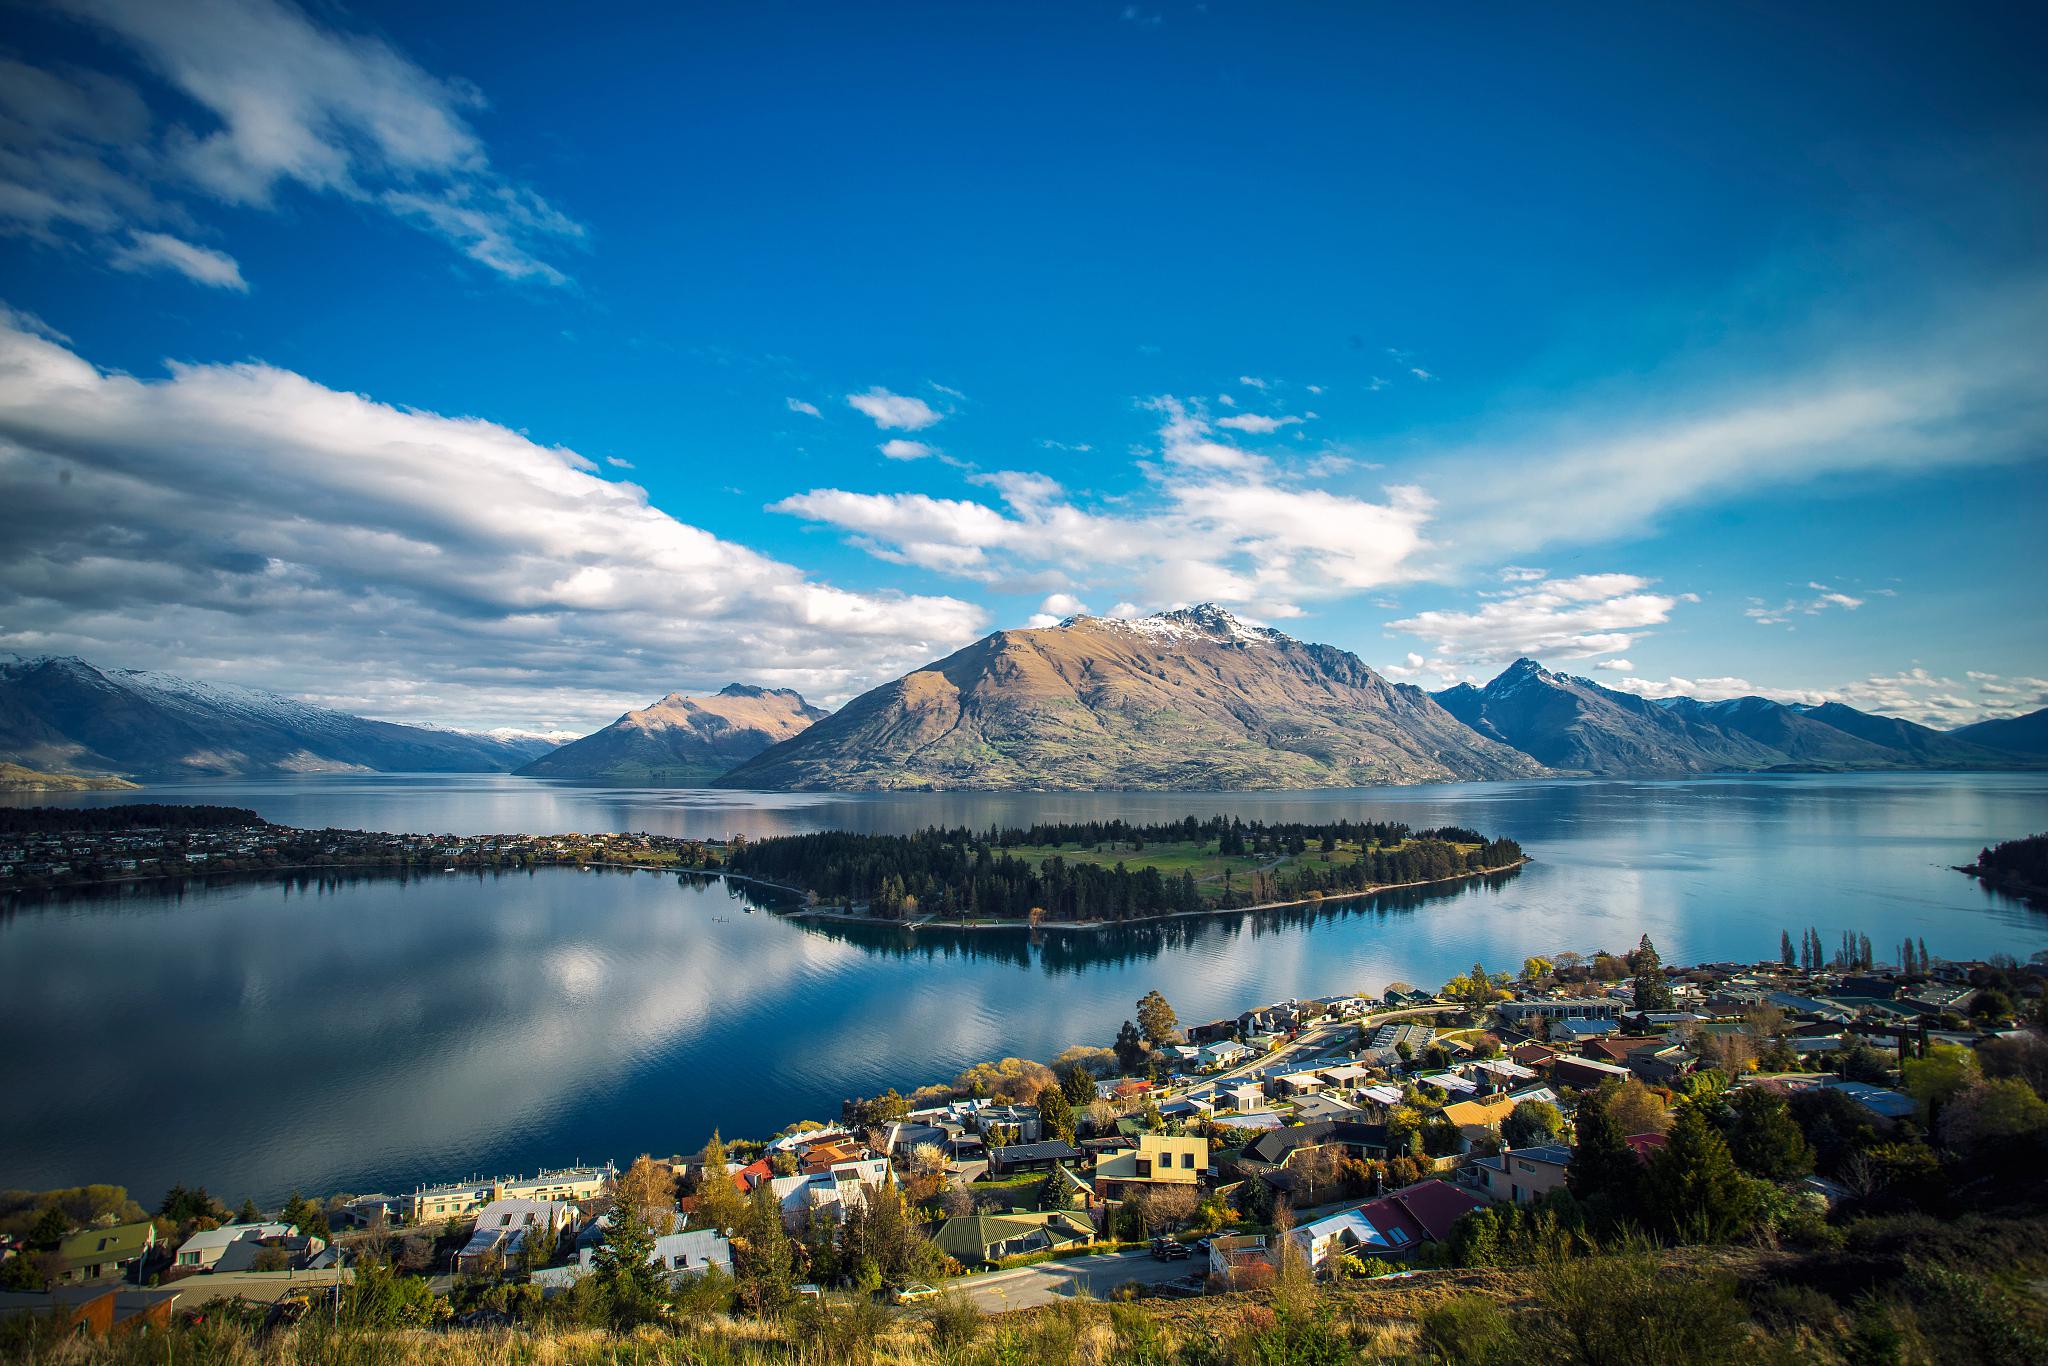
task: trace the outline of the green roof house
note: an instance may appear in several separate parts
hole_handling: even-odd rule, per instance
[[[59,1283],[76,1284],[121,1278],[128,1266],[146,1257],[157,1245],[156,1229],[153,1223],[144,1222],[83,1230],[66,1238],[59,1245],[61,1267],[58,1277]]]

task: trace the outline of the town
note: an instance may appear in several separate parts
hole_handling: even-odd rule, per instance
[[[222,1315],[257,1326],[315,1316],[408,1328],[679,1325],[729,1315],[880,1312],[956,1334],[986,1315],[1089,1300],[1178,1299],[1306,1285],[1395,1286],[1455,1269],[1507,1265],[1627,1236],[1669,1247],[1699,1244],[1826,1248],[1880,1216],[1949,1219],[2038,1213],[2048,1091],[2047,958],[1949,963],[1910,939],[1879,958],[1867,937],[1786,931],[1775,958],[1751,964],[1665,965],[1647,935],[1628,952],[1530,958],[1516,971],[1471,970],[1432,990],[1392,982],[1373,993],[1271,1003],[1225,1019],[1184,1024],[1158,992],[1142,998],[1110,1047],[1076,1046],[1043,1063],[1006,1057],[914,1091],[847,1100],[839,1116],[803,1120],[761,1140],[718,1137],[687,1153],[388,1193],[294,1196],[282,1209],[230,1208],[203,1190],[175,1188],[149,1216],[114,1185],[0,1196],[0,1316],[17,1331],[149,1332]]]
[[[161,806],[132,804],[82,810],[55,808],[0,809],[0,893],[33,894],[119,882],[280,872],[366,871],[415,872],[515,870],[542,867],[613,867],[666,870],[717,869],[724,845],[648,834],[498,834],[475,836],[298,829],[269,823],[247,809],[209,806]]]

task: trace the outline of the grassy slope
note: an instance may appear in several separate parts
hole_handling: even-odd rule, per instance
[[[1139,851],[1126,844],[1106,844],[1099,846],[1016,846],[1005,852],[1035,865],[1055,856],[1069,862],[1111,867],[1121,862],[1130,872],[1153,866],[1169,879],[1179,879],[1184,872],[1192,872],[1205,903],[1213,905],[1222,898],[1224,871],[1230,871],[1233,887],[1242,894],[1251,888],[1251,874],[1261,869],[1282,876],[1300,867],[1321,866],[1326,856],[1314,846],[1298,856],[1283,856],[1276,861],[1269,855],[1223,856],[1214,842],[1171,842],[1149,844]],[[1327,857],[1332,866],[1355,865],[1362,851],[1356,844],[1343,843]],[[1457,845],[1462,853],[1477,846]],[[1402,844],[1385,846],[1396,850]]]

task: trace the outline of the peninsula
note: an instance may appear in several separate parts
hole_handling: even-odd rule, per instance
[[[1453,826],[1417,831],[1393,822],[1263,822],[1189,816],[1179,821],[1134,826],[1120,820],[982,830],[933,828],[908,836],[830,831],[737,842],[724,854],[728,873],[801,893],[806,914],[896,923],[970,928],[1059,927],[1094,928],[1192,914],[1271,909],[1508,871],[1527,861],[1518,843]]]

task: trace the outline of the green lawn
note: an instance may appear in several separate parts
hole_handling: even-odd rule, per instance
[[[1262,869],[1282,874],[1298,866],[1326,863],[1339,866],[1357,863],[1361,850],[1357,844],[1343,843],[1327,854],[1312,845],[1301,855],[1281,856],[1276,863],[1271,855],[1222,856],[1214,842],[1183,842],[1148,843],[1141,851],[1126,843],[1095,846],[1017,846],[1005,851],[1034,864],[1056,855],[1067,862],[1112,867],[1121,862],[1131,871],[1153,866],[1169,879],[1177,879],[1186,871],[1194,876],[1206,901],[1220,900],[1225,870],[1231,872],[1233,885],[1242,890],[1248,888],[1252,871]]]

